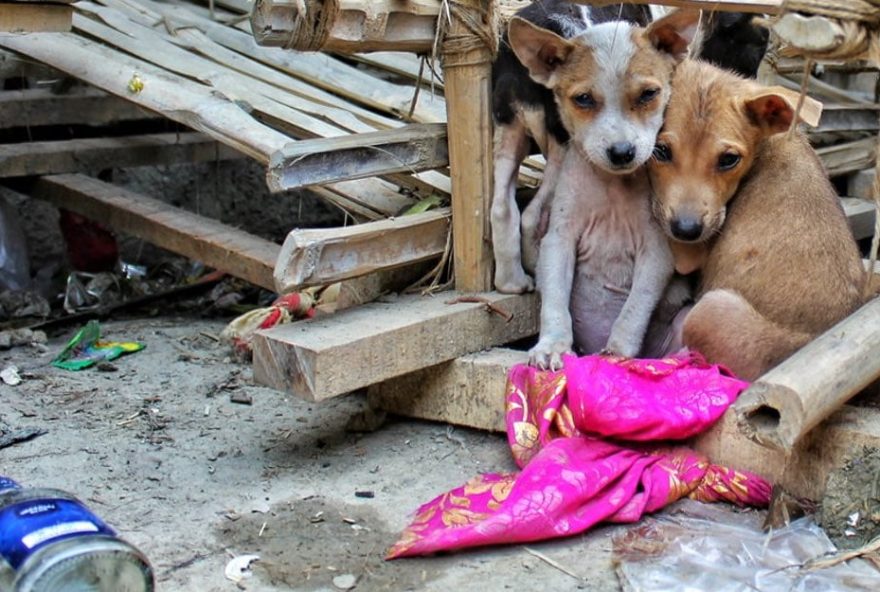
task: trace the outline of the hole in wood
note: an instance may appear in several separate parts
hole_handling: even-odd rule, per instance
[[[780,411],[770,406],[765,405],[757,408],[747,415],[748,421],[756,431],[768,432],[778,429],[781,419]]]

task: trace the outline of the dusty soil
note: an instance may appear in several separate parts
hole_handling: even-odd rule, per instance
[[[817,519],[837,546],[843,549],[855,549],[867,544],[880,535],[880,451],[866,448],[862,450],[843,466],[829,474],[827,489],[818,514]]]
[[[48,364],[74,330],[52,337],[47,346],[0,351],[0,369],[16,363],[24,380],[16,387],[0,384],[0,432],[28,428],[44,428],[46,435],[0,449],[0,471],[28,485],[64,489],[78,496],[148,556],[156,572],[159,591],[231,591],[237,585],[224,578],[224,568],[232,555],[256,554],[261,557],[241,587],[252,591],[334,590],[333,577],[350,574],[357,578],[356,590],[485,590],[526,589],[611,591],[619,589],[610,563],[611,535],[621,528],[598,528],[586,536],[529,546],[581,577],[573,578],[517,545],[414,560],[383,561],[383,555],[418,505],[481,472],[512,470],[503,436],[392,417],[374,433],[347,432],[345,425],[364,408],[363,398],[352,394],[316,406],[253,384],[250,367],[236,363],[215,339],[225,321],[181,316],[122,320],[102,324],[107,339],[144,341],[146,350],[115,360],[109,371],[66,372]],[[250,398],[251,404],[232,402]]]

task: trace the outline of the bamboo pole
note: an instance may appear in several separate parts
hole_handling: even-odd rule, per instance
[[[740,431],[753,440],[765,446],[789,453],[803,436],[847,401],[880,376],[880,357],[876,353],[880,347],[880,298],[875,298],[763,376],[741,395],[734,407]]]
[[[489,223],[490,200],[492,195],[493,137],[491,112],[491,69],[496,39],[490,11],[492,0],[463,0],[449,3],[451,20],[441,22],[441,29],[446,28],[442,48],[448,127],[449,156],[452,186],[453,235],[455,286],[460,291],[491,291],[492,257]]]
[[[420,53],[429,51],[434,44],[436,19],[441,9],[440,0],[411,0],[404,2],[389,0],[256,0],[251,13],[251,23],[255,38],[259,44],[308,51],[324,50],[346,53],[377,51],[403,51]]]

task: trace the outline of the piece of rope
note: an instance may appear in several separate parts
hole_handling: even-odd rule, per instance
[[[442,0],[434,46],[434,59],[441,55],[444,69],[484,64],[493,61],[497,53],[499,34],[499,20],[494,9],[495,2],[491,0]],[[452,27],[453,21],[458,23],[459,27]],[[480,53],[474,50],[489,50]]]
[[[312,1],[297,2],[300,14],[290,22],[285,20],[285,25],[292,27],[284,47],[288,49],[295,49],[301,51],[317,51],[321,50],[329,38],[331,30],[336,20],[339,10],[339,0],[310,0]]]
[[[804,14],[822,16],[842,20],[855,21],[876,24],[880,23],[880,12],[874,4],[864,0],[785,0],[782,5],[782,13],[791,12],[799,12]]]

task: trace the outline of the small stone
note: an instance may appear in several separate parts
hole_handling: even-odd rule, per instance
[[[350,574],[342,574],[344,575],[335,576],[332,581],[333,585],[337,588],[343,590],[347,590],[351,589],[355,587],[357,582],[357,576]]]
[[[368,490],[363,490],[361,491],[357,491],[355,492],[355,496],[359,498],[374,498],[376,494],[372,491]]]
[[[5,385],[14,386],[21,384],[22,380],[18,372],[18,368],[12,364],[0,372],[0,378]]]

